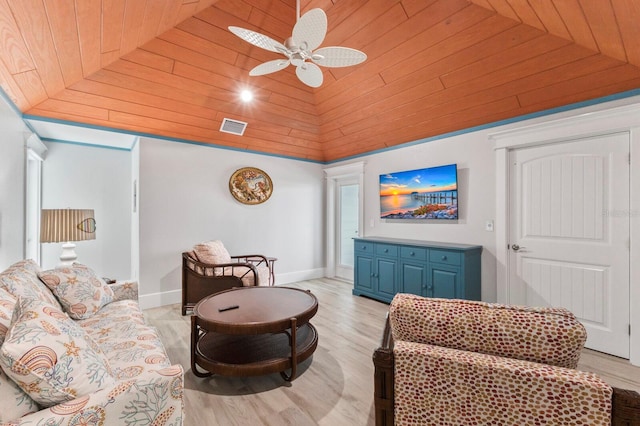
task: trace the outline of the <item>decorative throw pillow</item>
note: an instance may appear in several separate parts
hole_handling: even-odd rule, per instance
[[[19,298],[10,326],[4,342],[0,348],[0,366],[11,379],[36,402],[42,406],[47,407],[71,400],[116,384],[105,356],[95,342],[85,334],[84,330],[63,312],[40,300]]]
[[[231,263],[231,256],[221,241],[217,240],[198,244],[194,248],[194,252],[200,262],[211,264],[216,264]]]
[[[20,388],[0,369],[0,423],[5,424],[12,420],[16,420],[25,415],[39,410],[37,404]]]
[[[74,319],[86,319],[91,317],[105,305],[112,302],[114,297],[113,290],[87,266],[75,262],[71,267],[66,267],[40,272],[38,276],[49,288],[58,299],[64,310]]]
[[[15,297],[38,298],[60,309],[61,307],[58,301],[44,283],[39,279],[37,274],[41,271],[38,265],[31,259],[17,262],[4,271],[0,273],[0,287],[4,289]]]

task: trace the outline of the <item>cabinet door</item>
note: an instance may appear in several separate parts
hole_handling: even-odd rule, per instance
[[[397,269],[398,261],[391,258],[377,257],[376,262],[377,270],[376,274],[377,282],[377,292],[378,294],[392,298],[397,292],[398,287],[397,285],[398,273]]]
[[[425,264],[416,264],[403,262],[401,266],[401,274],[400,283],[402,283],[401,291],[405,293],[415,294],[417,295],[426,296],[427,268]]]
[[[442,265],[432,264],[429,268],[430,285],[428,286],[429,290],[429,296],[439,298],[462,298],[463,296],[459,293],[458,288],[460,277],[460,269],[446,265]]]
[[[370,256],[356,254],[354,277],[354,289],[372,292],[374,289],[373,282],[374,284],[373,258]]]

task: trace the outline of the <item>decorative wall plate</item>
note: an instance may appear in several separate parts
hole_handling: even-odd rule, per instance
[[[272,194],[273,186],[271,179],[268,174],[258,168],[250,167],[247,167],[236,170],[231,176],[229,182],[229,190],[235,199],[244,204],[259,204],[268,200]]]

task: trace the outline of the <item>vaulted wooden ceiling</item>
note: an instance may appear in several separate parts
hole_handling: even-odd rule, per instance
[[[368,54],[367,62],[353,67],[324,69],[324,85],[311,90],[296,78],[293,67],[266,76],[248,77],[248,71],[259,63],[278,58],[278,54],[251,46],[228,31],[229,24],[262,32],[279,41],[289,37],[296,18],[296,0],[0,0],[0,85],[26,117],[33,116],[320,161],[331,161],[504,119],[640,88],[640,2],[636,0],[301,0],[302,13],[320,6],[328,16],[328,34],[322,46],[340,45],[358,49]],[[218,131],[224,117],[249,122],[243,137]],[[238,92],[244,88],[253,89],[256,99],[247,105],[239,101]]]

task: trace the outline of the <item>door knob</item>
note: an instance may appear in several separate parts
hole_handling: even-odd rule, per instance
[[[513,250],[517,252],[518,251],[521,249],[525,249],[527,247],[522,247],[517,244],[513,244],[511,247]]]

